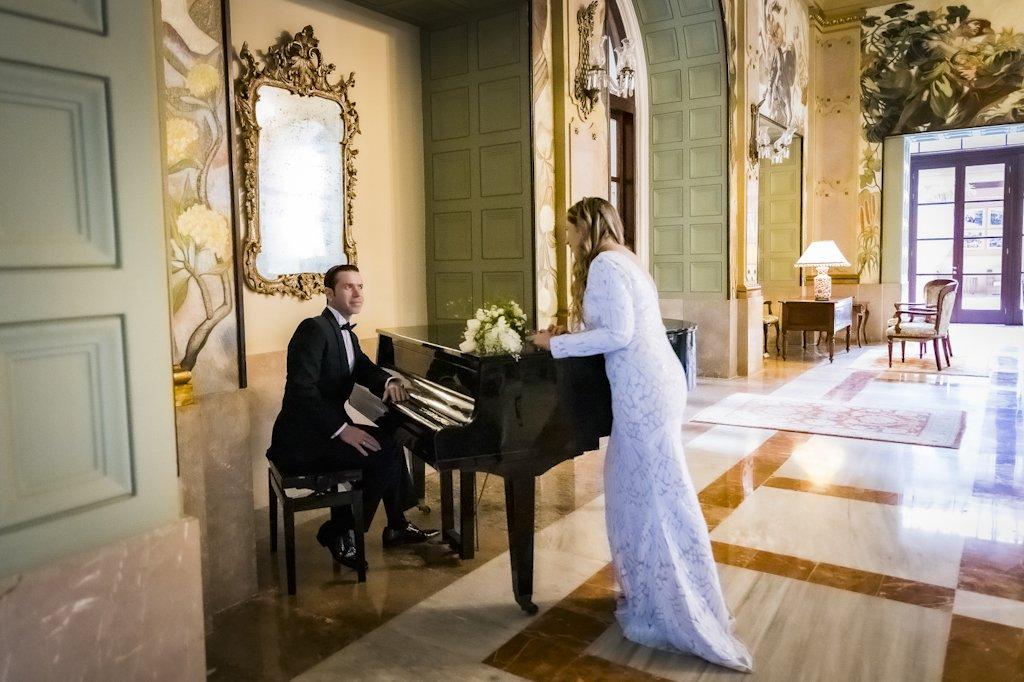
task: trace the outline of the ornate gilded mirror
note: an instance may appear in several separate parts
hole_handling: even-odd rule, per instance
[[[308,299],[322,290],[322,273],[333,264],[356,262],[355,241],[352,232],[353,201],[355,194],[354,137],[359,131],[359,118],[349,93],[354,84],[354,74],[333,84],[327,79],[336,66],[324,63],[311,25],[293,36],[287,35],[268,49],[262,67],[244,43],[239,56],[243,70],[236,84],[235,103],[243,149],[242,169],[247,227],[244,249],[244,274],[247,285],[257,293],[281,293]]]

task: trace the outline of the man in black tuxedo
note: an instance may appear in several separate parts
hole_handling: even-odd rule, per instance
[[[388,522],[383,534],[383,545],[388,547],[425,541],[438,532],[419,529],[404,517],[403,483],[408,477],[403,451],[384,429],[354,424],[344,407],[357,382],[387,402],[398,402],[409,398],[401,381],[375,365],[361,349],[350,320],[363,307],[363,281],[355,265],[341,265],[330,268],[324,275],[327,306],[320,316],[303,320],[292,336],[287,353],[287,378],[282,407],[274,426],[269,457],[285,475],[310,474],[348,468],[362,468],[365,524],[367,530],[378,505],[382,500]],[[333,508],[331,518],[320,527],[317,538],[339,564],[356,568],[354,540],[351,532],[355,523],[350,506]]]

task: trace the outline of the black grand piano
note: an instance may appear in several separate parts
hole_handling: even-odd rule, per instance
[[[557,463],[598,448],[600,438],[610,433],[611,419],[610,391],[601,356],[555,360],[549,353],[526,343],[519,361],[507,355],[480,355],[458,351],[463,329],[462,325],[435,325],[379,330],[378,365],[406,378],[411,400],[392,406],[404,441],[418,459],[433,466],[440,474],[442,525],[445,540],[465,559],[474,556],[475,472],[500,475],[504,480],[513,591],[517,603],[530,615],[538,610],[532,599],[535,501],[535,479]],[[685,367],[689,384],[696,383],[695,324],[666,319],[668,335]],[[459,472],[460,528],[454,526],[453,473]],[[422,487],[422,463],[417,482]]]

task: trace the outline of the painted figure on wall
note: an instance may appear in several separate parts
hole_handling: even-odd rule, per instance
[[[806,116],[806,93],[808,82],[807,39],[806,29],[808,22],[806,9],[799,3],[792,0],[762,0],[761,52],[762,56],[761,80],[761,96],[764,100],[761,112],[770,119],[786,127],[794,126],[799,133],[803,133]]]
[[[971,14],[973,10],[964,5],[919,10],[912,4],[900,3],[876,11],[863,19],[863,47],[861,81],[861,97],[866,137],[869,142],[882,142],[887,136],[931,130],[953,129],[1024,121],[1024,34],[1011,27],[994,28],[992,20]]]
[[[161,9],[164,76],[162,103],[166,137],[165,212],[167,222],[173,347],[175,371],[191,372],[197,393],[231,390],[239,385],[237,324],[234,314],[234,249],[231,224],[231,203],[220,4],[217,0],[163,0]]]

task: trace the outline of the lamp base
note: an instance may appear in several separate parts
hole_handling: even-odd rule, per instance
[[[814,297],[816,301],[830,301],[832,292],[832,285],[831,278],[828,274],[828,266],[817,266],[817,274],[814,279]]]

